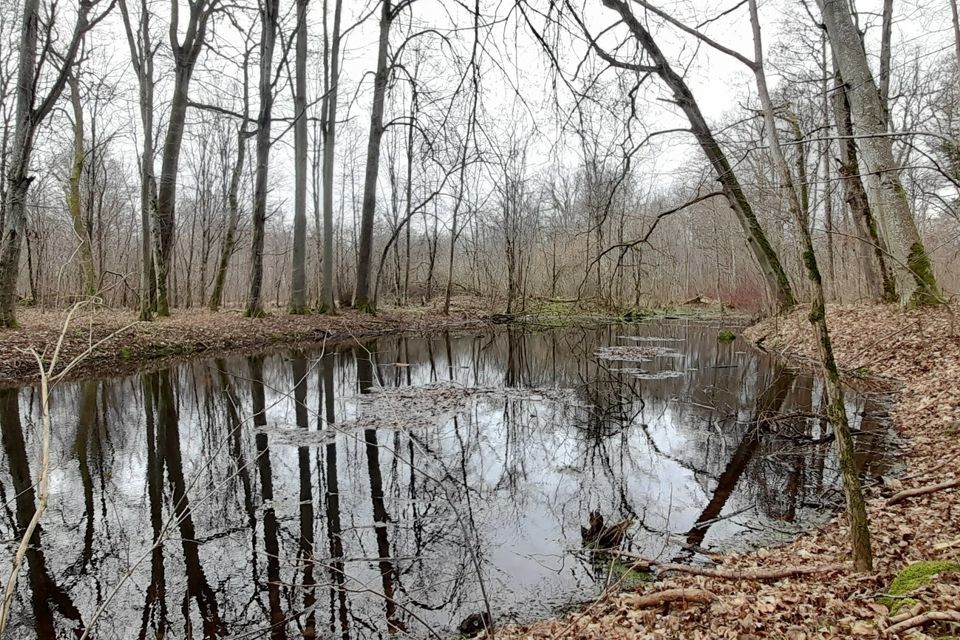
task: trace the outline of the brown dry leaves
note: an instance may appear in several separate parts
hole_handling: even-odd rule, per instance
[[[293,316],[278,312],[261,319],[245,319],[240,311],[175,310],[172,317],[136,324],[102,344],[74,370],[73,375],[112,374],[135,371],[148,363],[172,357],[204,353],[217,355],[231,352],[264,350],[281,345],[313,344],[328,341],[367,337],[401,331],[422,332],[447,328],[468,328],[486,325],[483,310],[476,308],[455,306],[447,317],[430,308],[386,309],[374,316],[343,308],[336,316],[318,315]],[[23,309],[18,312],[21,329],[0,329],[0,386],[33,383],[38,377],[36,361],[25,350],[32,347],[41,352],[52,350],[63,328],[66,312]],[[65,335],[62,360],[68,361],[98,341],[136,321],[136,313],[112,309],[92,309],[76,315]]]
[[[651,608],[638,608],[636,594],[621,594],[602,599],[584,611],[561,619],[499,630],[497,638],[719,638],[723,639],[780,638],[791,640],[890,637],[886,630],[892,625],[886,608],[875,601],[899,570],[913,561],[960,557],[960,490],[954,488],[907,500],[892,507],[884,503],[890,494],[871,493],[868,503],[876,567],[875,574],[858,575],[850,571],[795,577],[768,583],[677,575],[641,589],[647,595],[669,589],[703,589],[718,596],[709,604],[675,602]],[[848,372],[864,367],[870,376],[898,386],[894,423],[906,440],[902,486],[908,489],[960,477],[960,336],[952,309],[901,312],[892,306],[829,306],[828,319],[839,364]],[[828,564],[848,559],[847,525],[840,516],[824,528],[804,535],[785,547],[716,558],[721,567],[745,569]],[[787,316],[764,321],[746,331],[747,337],[769,349],[809,360],[817,353],[804,308]],[[960,575],[944,575],[912,595],[919,603],[917,611],[946,611],[960,608]],[[906,631],[903,637],[924,638],[938,631],[930,625]]]

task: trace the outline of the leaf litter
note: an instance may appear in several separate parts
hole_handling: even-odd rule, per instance
[[[960,561],[960,489],[953,488],[911,498],[890,506],[887,502],[895,491],[947,482],[960,476],[960,343],[952,307],[904,311],[888,305],[828,306],[827,314],[837,360],[849,381],[895,391],[897,403],[890,417],[905,443],[902,454],[905,470],[900,478],[868,479],[865,489],[872,536],[875,568],[872,573],[856,574],[849,563],[848,525],[840,513],[821,529],[805,533],[783,547],[709,555],[716,567],[734,573],[786,567],[820,567],[840,562],[847,568],[774,580],[734,579],[672,573],[629,592],[609,591],[586,609],[555,619],[522,626],[506,626],[496,630],[496,638],[603,638],[777,639],[806,640],[833,638],[930,638],[959,636],[957,623],[944,621],[952,616],[960,620],[960,573],[944,573],[910,593],[911,610],[895,618],[881,600],[900,571],[918,561]],[[798,360],[814,361],[817,346],[804,309],[800,308],[785,316],[769,319],[751,327],[743,335],[764,348]],[[670,592],[671,598],[655,597]]]

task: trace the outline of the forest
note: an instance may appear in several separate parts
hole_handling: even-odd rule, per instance
[[[0,587],[0,638],[436,637],[565,638],[950,638],[960,634],[960,346],[955,319],[960,278],[960,11],[957,0],[6,0],[0,7]]]

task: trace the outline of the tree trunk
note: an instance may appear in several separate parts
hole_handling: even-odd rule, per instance
[[[780,176],[782,188],[799,234],[805,267],[812,286],[812,306],[808,319],[816,335],[821,368],[828,405],[828,414],[834,430],[850,528],[852,553],[855,569],[859,571],[872,571],[872,554],[868,522],[853,443],[848,423],[843,393],[827,327],[824,291],[810,231],[788,166],[777,136],[773,103],[769,95],[763,68],[763,52],[756,0],[748,0],[754,37],[755,53],[754,69],[760,98],[764,113],[765,127],[774,164]]]
[[[960,11],[958,11],[958,5],[957,0],[950,0],[951,13],[952,19],[954,38],[955,57],[958,68],[960,71]]]
[[[634,15],[625,0],[601,0],[605,6],[618,12],[638,42],[652,60],[655,71],[672,92],[676,103],[684,112],[689,121],[691,130],[715,172],[724,194],[745,234],[748,245],[760,268],[769,292],[780,310],[788,309],[795,304],[792,288],[780,261],[769,242],[725,154],[713,135],[692,93],[683,78],[673,69],[649,32]]]
[[[867,288],[872,299],[888,302],[897,301],[896,280],[890,265],[884,240],[881,236],[859,173],[859,165],[856,141],[853,137],[852,124],[846,90],[839,71],[835,70],[837,86],[832,95],[840,153],[838,170],[844,190],[844,198],[849,207],[864,243],[870,246],[859,246]]]
[[[25,0],[23,7],[22,47],[20,54],[20,66],[18,76],[14,142],[10,150],[9,170],[5,198],[5,222],[0,243],[0,327],[16,327],[17,286],[21,248],[21,237],[26,229],[26,197],[32,178],[27,176],[35,127],[30,106],[34,98],[34,88],[38,11],[38,0]]]
[[[894,159],[891,138],[886,136],[887,126],[880,95],[867,61],[865,51],[845,0],[817,0],[839,69],[845,82],[855,131],[859,141],[859,148],[868,173],[876,177],[876,187],[867,194],[873,196],[872,210],[879,212],[881,233],[896,260],[896,277],[899,293],[903,300],[916,305],[940,304],[942,300],[929,257],[919,235],[906,193],[899,178],[899,167]]]
[[[264,315],[262,304],[263,266],[270,143],[270,138],[273,97],[271,82],[273,68],[273,56],[279,12],[279,0],[265,0],[261,14],[261,26],[262,30],[259,87],[260,108],[257,120],[255,189],[254,196],[250,286],[245,313],[249,317],[260,317]]]
[[[174,87],[167,130],[163,146],[157,203],[153,222],[155,267],[157,282],[157,296],[156,309],[157,315],[162,317],[171,315],[168,290],[174,241],[176,206],[176,192],[180,153],[185,126],[189,86],[193,68],[178,62],[174,74]]]
[[[323,278],[320,304],[321,312],[334,313],[335,309],[333,277],[335,265],[333,238],[333,173],[335,157],[336,124],[339,82],[340,29],[342,0],[335,1],[333,30],[331,36],[329,67],[329,81],[324,98],[323,136],[324,144],[323,169]]]
[[[84,135],[83,111],[79,91],[79,81],[72,72],[68,80],[71,93],[71,103],[74,121],[73,126],[74,133],[72,166],[68,180],[67,207],[72,223],[73,229],[79,243],[78,251],[81,262],[83,281],[82,294],[87,297],[93,297],[98,289],[90,236],[82,215],[80,184],[83,173],[86,154]]]
[[[297,26],[295,62],[295,87],[294,108],[296,121],[294,126],[295,148],[294,154],[295,170],[295,203],[293,237],[293,263],[290,314],[302,314],[307,311],[306,294],[306,193],[307,171],[307,131],[306,108],[307,6],[308,0],[296,0]]]
[[[370,299],[369,288],[372,263],[373,233],[377,196],[377,183],[379,168],[380,146],[384,129],[383,124],[384,103],[389,71],[387,64],[387,54],[390,26],[393,19],[390,0],[381,0],[382,5],[379,32],[378,54],[366,160],[364,192],[362,205],[356,287],[353,304],[355,308],[365,312],[375,312],[374,302]]]
[[[236,250],[237,238],[236,238],[239,220],[239,205],[238,201],[239,185],[243,174],[246,152],[247,136],[245,125],[241,124],[237,137],[237,157],[231,173],[227,197],[228,221],[221,246],[212,290],[207,307],[212,311],[218,311],[223,301],[223,291],[231,257]],[[248,111],[245,107],[244,116]]]
[[[885,124],[888,129],[892,129],[892,123],[890,117],[890,109],[889,98],[891,75],[892,22],[893,18],[893,0],[883,0],[881,32],[880,66],[879,73],[879,96]]]
[[[240,215],[239,204],[239,189],[244,170],[248,139],[250,135],[246,127],[249,116],[249,76],[248,65],[251,50],[247,49],[244,54],[242,74],[243,74],[242,95],[242,116],[237,135],[237,156],[231,172],[226,199],[228,218],[227,225],[221,246],[208,307],[212,311],[218,311],[223,302],[223,292],[230,261],[236,249],[238,224]]]
[[[151,321],[154,309],[156,284],[153,260],[151,234],[151,219],[154,215],[157,195],[156,179],[154,169],[154,144],[153,129],[154,93],[153,62],[154,50],[151,43],[149,23],[150,14],[142,0],[137,36],[134,32],[125,0],[120,0],[119,5],[131,54],[131,60],[138,79],[138,95],[143,139],[140,162],[141,189],[140,194],[141,259],[139,320]]]

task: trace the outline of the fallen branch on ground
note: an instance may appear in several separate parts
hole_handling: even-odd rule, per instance
[[[895,616],[889,617],[888,622],[892,625],[894,625],[919,615],[923,612],[924,605],[919,603],[915,605],[915,606],[908,610]]]
[[[960,487],[960,477],[952,480],[943,482],[938,484],[930,485],[904,490],[899,492],[886,501],[886,506],[891,506],[910,498],[928,494],[947,489],[956,487]]]
[[[708,590],[700,589],[688,589],[678,588],[676,589],[668,589],[650,594],[630,596],[628,600],[629,604],[635,607],[640,608],[653,607],[672,602],[686,602],[704,604],[710,603],[718,597]]]
[[[633,554],[623,553],[619,555],[635,559],[634,568],[643,567],[654,567],[661,572],[670,571],[723,579],[764,581],[771,580],[777,580],[794,576],[844,571],[848,569],[848,564],[840,563],[809,567],[788,567],[772,569],[730,569],[699,567],[690,565],[671,563],[660,563],[643,558]]]
[[[943,612],[930,612],[912,617],[892,626],[887,629],[887,634],[897,634],[912,628],[924,625],[931,622],[955,622],[960,623],[960,611],[945,611]]]

